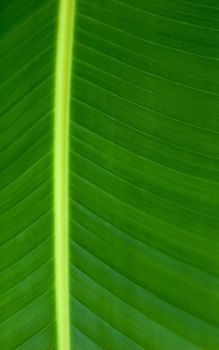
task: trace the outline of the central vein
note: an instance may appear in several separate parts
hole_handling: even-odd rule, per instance
[[[56,312],[57,332],[58,350],[70,350],[70,323],[69,300],[69,206],[69,140],[70,110],[71,74],[72,58],[73,36],[73,28],[75,13],[75,0],[60,0],[59,8],[58,29],[56,61],[55,84],[55,98],[54,109],[55,117],[54,130],[55,134],[54,141],[54,222],[55,256],[55,280],[56,302]]]

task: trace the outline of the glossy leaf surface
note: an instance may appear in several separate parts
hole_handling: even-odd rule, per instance
[[[216,0],[183,1],[179,0],[76,0],[71,85],[70,123],[66,134],[69,134],[69,246],[70,326],[71,348],[77,350],[153,349],[158,350],[217,350],[219,346],[219,139],[219,7]],[[53,166],[56,155],[54,147],[55,69],[59,10],[57,1],[10,1],[1,3],[1,97],[1,195],[0,211],[1,235],[0,344],[2,349],[57,349],[57,327],[55,287],[54,240],[54,173]]]

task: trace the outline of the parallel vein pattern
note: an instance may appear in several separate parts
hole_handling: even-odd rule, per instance
[[[72,100],[71,149],[71,271],[72,349],[122,349],[189,350],[202,349],[215,350],[219,348],[219,162],[219,13],[218,1],[126,0],[77,0],[76,26]]]
[[[2,0],[0,7],[1,36],[0,40],[1,52],[0,56],[1,78],[0,93],[1,97],[0,116],[1,129],[0,134],[0,184],[0,257],[0,348],[6,350],[19,349],[24,350],[32,349],[54,350],[56,342],[54,304],[53,217],[53,195],[52,191],[53,175],[53,104],[54,54],[57,7],[56,1],[44,1],[34,0],[28,1],[18,0],[6,1]]]

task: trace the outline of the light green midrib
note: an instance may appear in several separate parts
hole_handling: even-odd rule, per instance
[[[70,318],[69,295],[69,180],[69,140],[70,110],[71,74],[73,43],[73,35],[75,11],[75,0],[59,0],[58,29],[57,37],[56,56],[55,85],[54,116],[54,231],[55,265],[55,291],[57,338],[57,350],[70,350]]]

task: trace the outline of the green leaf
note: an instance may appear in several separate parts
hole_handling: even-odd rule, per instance
[[[217,0],[58,0],[1,0],[0,10],[1,36],[0,66],[1,70],[0,175],[0,350],[45,350],[119,350],[123,349],[136,350],[218,350],[219,346],[219,81],[219,6]]]

